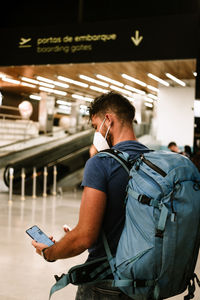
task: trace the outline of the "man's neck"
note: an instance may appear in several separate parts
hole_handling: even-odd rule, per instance
[[[121,142],[129,140],[136,140],[136,137],[132,128],[126,127],[124,126],[123,128],[119,128],[118,131],[116,128],[116,131],[113,137],[113,141],[112,142],[113,146]]]

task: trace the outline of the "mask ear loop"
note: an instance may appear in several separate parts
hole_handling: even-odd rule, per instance
[[[99,131],[100,133],[102,128],[102,127],[104,124],[106,120],[106,116],[100,126]]]
[[[107,136],[109,131],[111,127],[111,125],[110,125],[107,130],[105,135],[105,139],[107,139]]]

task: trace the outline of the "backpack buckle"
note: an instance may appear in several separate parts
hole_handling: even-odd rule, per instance
[[[156,229],[156,232],[155,237],[163,238],[163,235],[164,231],[159,229]]]
[[[143,194],[144,195],[139,195],[138,200],[139,202],[143,204],[150,205],[151,200],[152,199],[147,196]]]
[[[64,273],[60,276],[56,275],[54,275],[54,277],[57,283],[65,274]]]

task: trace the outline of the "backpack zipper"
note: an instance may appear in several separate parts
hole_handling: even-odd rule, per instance
[[[161,169],[157,166],[155,165],[150,161],[145,158],[144,155],[140,155],[142,156],[140,157],[143,162],[151,168],[162,176],[165,177],[167,174]]]

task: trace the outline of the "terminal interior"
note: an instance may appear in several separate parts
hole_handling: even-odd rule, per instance
[[[0,276],[0,300],[40,300],[47,299],[50,287],[54,282],[53,276],[56,272],[64,273],[73,265],[83,263],[87,256],[87,252],[73,259],[60,261],[50,265],[44,261],[35,253],[30,240],[25,234],[25,230],[32,225],[36,224],[49,234],[53,234],[58,239],[63,235],[62,225],[66,223],[71,227],[76,225],[81,197],[81,181],[85,164],[89,156],[89,149],[92,143],[93,135],[88,116],[88,107],[94,98],[109,91],[116,91],[121,93],[131,101],[136,109],[136,116],[133,125],[138,140],[153,149],[166,149],[169,142],[176,141],[181,151],[185,145],[189,145],[194,151],[200,147],[200,110],[199,101],[195,100],[196,59],[184,59],[180,60],[100,63],[16,66],[0,67],[0,189],[1,201],[0,220],[1,244],[0,255],[2,276]],[[74,299],[76,287],[70,286],[55,295],[55,299]],[[175,299],[182,299],[182,296],[176,296]]]

